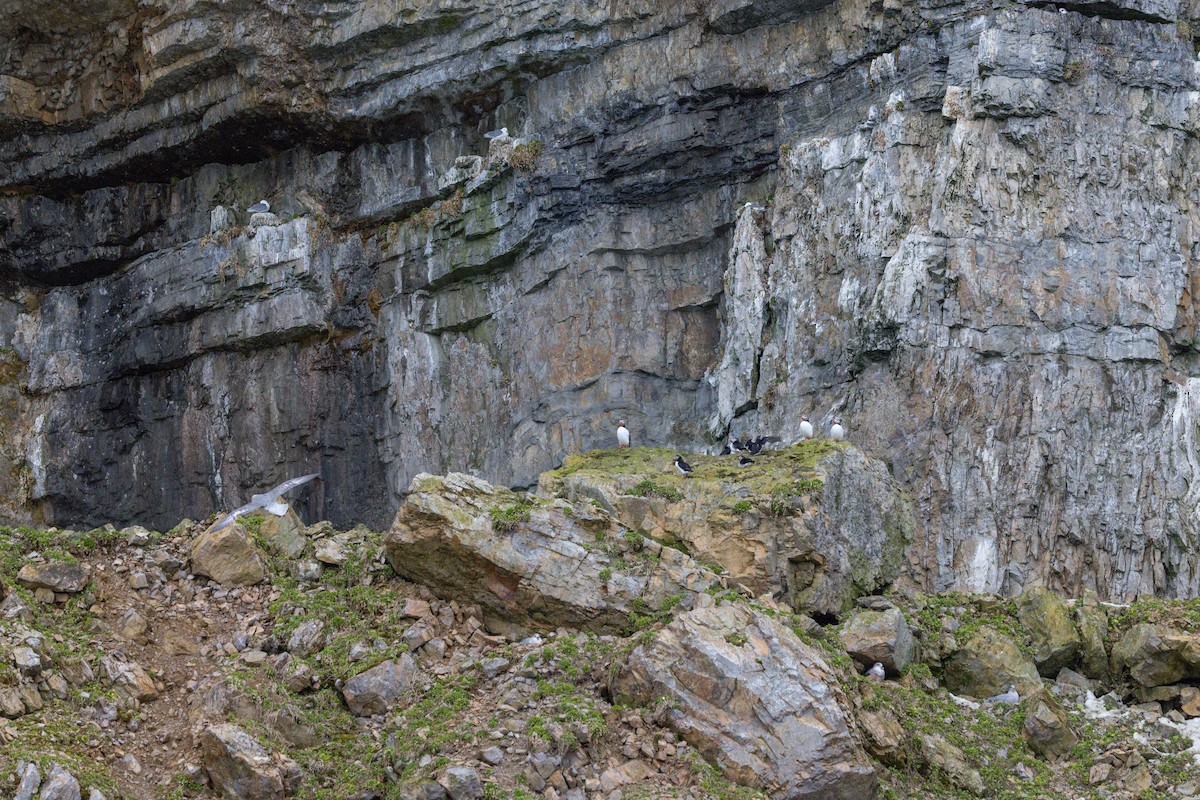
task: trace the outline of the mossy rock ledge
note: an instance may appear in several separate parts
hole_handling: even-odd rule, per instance
[[[754,456],[754,465],[739,468],[736,456],[682,455],[695,468],[692,476],[682,477],[672,466],[676,451],[658,448],[602,449],[568,457],[562,467],[541,475],[538,494],[602,507],[626,525],[664,543],[681,548],[702,562],[721,566],[733,584],[754,595],[775,594],[800,612],[839,615],[851,607],[857,597],[884,592],[902,576],[906,545],[911,540],[914,523],[910,502],[883,464],[850,445],[826,440],[812,440]]]

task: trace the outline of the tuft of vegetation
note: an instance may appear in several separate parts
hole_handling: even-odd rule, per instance
[[[631,493],[643,497],[658,497],[666,500],[670,502],[678,502],[682,500],[684,496],[681,492],[671,487],[663,486],[648,478],[641,481],[632,488]]]
[[[545,150],[542,144],[538,139],[533,139],[528,142],[516,146],[513,150],[510,160],[511,164],[515,170],[522,172],[532,171],[535,167],[538,160]]]
[[[492,507],[489,512],[493,527],[498,532],[507,532],[516,528],[519,523],[529,520],[530,510],[536,506],[532,499],[524,498],[506,507]]]

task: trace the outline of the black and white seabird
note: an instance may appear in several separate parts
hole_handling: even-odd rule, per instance
[[[752,465],[756,462],[744,455],[739,457],[738,464],[740,467],[744,467]]]
[[[617,432],[618,447],[622,448],[626,448],[630,446],[630,432],[625,426],[625,420],[619,420],[618,425]]]
[[[727,443],[719,454],[717,454],[721,456],[730,455],[732,451],[730,444]]]
[[[505,137],[509,136],[507,127],[502,127],[502,128],[486,132],[484,135],[484,139],[493,139]]]
[[[251,206],[246,210],[250,213],[264,213],[269,212],[271,207],[269,202],[264,198],[257,203]]]
[[[676,455],[674,459],[674,464],[677,470],[685,477],[689,476],[694,471],[688,463],[684,461],[680,455]]]
[[[320,476],[315,473],[287,480],[274,488],[262,494],[253,494],[250,502],[238,508],[217,522],[212,530],[219,530],[235,522],[238,517],[259,509],[263,509],[275,516],[282,516],[287,513],[288,505],[285,501],[280,500],[281,495],[310,481]]]
[[[801,422],[799,427],[800,433],[801,440],[811,440],[814,435],[814,428],[806,415],[802,415]]]
[[[872,667],[867,670],[866,674],[869,679],[881,682],[885,677],[885,671],[881,662],[875,662]]]
[[[835,418],[831,420],[830,436],[833,441],[843,441],[845,437],[845,430],[838,419]]]
[[[778,437],[770,436],[762,436],[752,440],[748,443],[747,450],[753,455],[758,455],[766,444],[779,442],[782,440]]]
[[[731,434],[729,443],[733,452],[743,452],[748,450],[748,444],[736,438],[734,438]]]

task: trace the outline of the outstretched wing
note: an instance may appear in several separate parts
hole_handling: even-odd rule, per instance
[[[232,524],[236,521],[239,516],[247,514],[262,507],[258,502],[251,502],[236,509],[232,512],[218,521],[212,530],[219,530]]]
[[[314,479],[319,477],[319,474],[316,473],[287,480],[264,494],[273,501],[285,493]]]

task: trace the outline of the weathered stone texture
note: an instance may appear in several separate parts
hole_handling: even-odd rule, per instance
[[[1200,106],[1193,40],[1195,4],[1165,0],[1067,3],[1065,14],[1038,4],[741,0],[694,5],[635,0],[626,3],[318,4],[90,2],[71,15],[45,0],[19,0],[0,11],[0,34],[11,43],[0,63],[0,267],[9,280],[0,295],[0,440],[0,512],[71,524],[133,519],[158,527],[232,506],[285,476],[320,469],[321,489],[295,500],[305,513],[384,526],[416,473],[472,469],[496,483],[526,485],[568,453],[609,443],[614,420],[625,418],[639,443],[699,449],[730,427],[795,436],[803,412],[823,431],[833,414],[845,420],[851,441],[888,462],[920,519],[905,568],[921,587],[1018,593],[1029,585],[1114,598],[1200,593],[1194,558],[1200,505],[1200,366],[1194,348]],[[518,139],[485,143],[482,132],[502,124]],[[252,221],[244,209],[265,196],[273,211]]]

